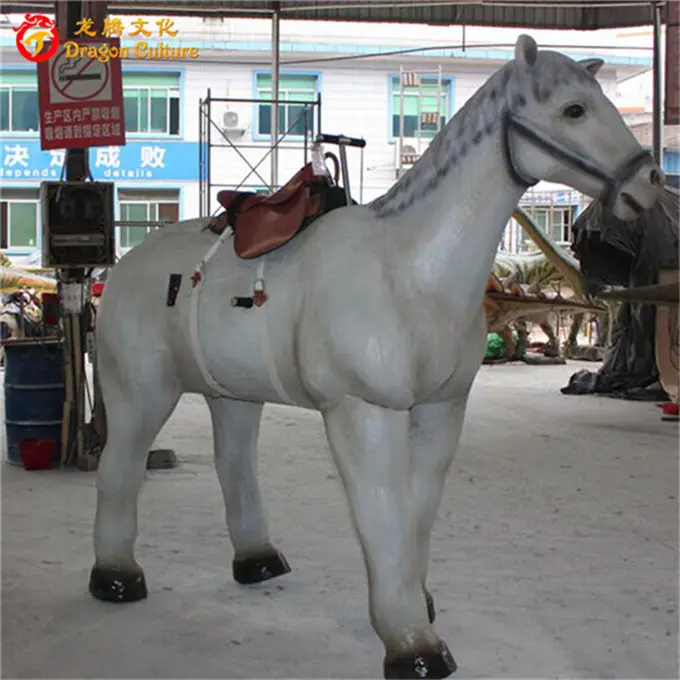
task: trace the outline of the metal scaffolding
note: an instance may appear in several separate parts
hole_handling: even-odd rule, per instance
[[[312,143],[321,128],[321,95],[317,94],[316,101],[285,100],[285,104],[302,108],[283,133],[278,133],[275,123],[279,119],[278,107],[282,102],[271,99],[215,98],[208,89],[206,98],[199,101],[199,211],[202,218],[213,214],[213,192],[214,188],[250,191],[261,191],[264,186],[268,192],[274,192],[281,186],[278,177],[280,150],[302,152],[300,166],[309,162]],[[227,109],[233,104],[272,105],[272,144],[236,141],[232,137],[228,117],[232,112]],[[246,165],[247,172],[240,181],[213,181],[213,149],[220,149],[222,168],[234,160],[239,160]],[[304,124],[301,141],[296,139],[281,148],[281,143],[291,138],[292,132],[300,123]],[[271,180],[267,180],[259,169],[269,157],[271,164]],[[262,151],[262,155],[255,163],[245,155],[250,150]],[[214,120],[217,105],[217,115],[223,114],[224,119],[220,121]]]

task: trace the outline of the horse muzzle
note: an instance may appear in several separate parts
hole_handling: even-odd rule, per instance
[[[635,219],[653,206],[657,199],[660,191],[665,185],[665,175],[655,162],[649,152],[643,151],[634,156],[628,163],[624,164],[617,175],[609,182],[603,198],[603,203],[612,214],[620,219],[627,220]]]

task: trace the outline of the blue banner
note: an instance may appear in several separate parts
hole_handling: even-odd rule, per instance
[[[190,142],[149,140],[145,141],[128,141],[126,146],[94,147],[89,150],[90,168],[95,180],[130,182],[167,181],[198,181],[199,174],[198,159],[199,142]],[[66,150],[41,151],[39,140],[28,140],[1,138],[0,143],[0,181],[59,180]]]
[[[676,151],[665,151],[664,154],[663,168],[664,172],[668,173],[679,174],[680,172],[680,153]]]

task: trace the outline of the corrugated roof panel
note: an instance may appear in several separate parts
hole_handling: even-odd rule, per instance
[[[283,0],[279,3],[268,0],[220,0],[111,0],[108,5],[115,14],[189,14],[199,16],[251,16],[255,13],[265,17],[278,4],[283,18],[375,22],[426,23],[445,25],[485,25],[499,27],[593,30],[600,28],[612,28],[648,25],[652,22],[651,2],[643,0],[593,0],[586,2],[575,0],[489,0],[482,2],[452,2],[443,4],[441,0],[400,1],[378,0],[306,0]],[[2,5],[4,13],[53,11],[54,3],[43,0],[9,0]]]

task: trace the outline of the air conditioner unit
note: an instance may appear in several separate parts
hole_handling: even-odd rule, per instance
[[[230,110],[226,110],[223,115],[223,131],[226,135],[233,136],[242,136],[246,131],[246,127],[242,123],[238,112]]]

